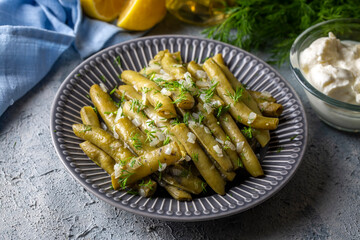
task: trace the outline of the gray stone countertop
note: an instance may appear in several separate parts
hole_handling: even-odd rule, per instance
[[[302,163],[292,180],[277,194],[265,202],[245,212],[227,218],[205,222],[188,223],[168,222],[138,216],[116,208],[96,198],[76,182],[66,170],[55,152],[51,139],[49,126],[51,105],[58,88],[67,75],[82,61],[74,49],[69,49],[61,56],[47,76],[28,93],[7,110],[0,118],[0,239],[7,239],[360,239],[360,134],[341,132],[328,126],[318,119],[309,104],[300,85],[296,81],[287,63],[277,69],[296,90],[304,104],[309,124],[309,138],[308,147]],[[149,32],[148,35],[167,34],[188,34],[201,36],[201,28],[183,24],[168,15],[165,20]]]

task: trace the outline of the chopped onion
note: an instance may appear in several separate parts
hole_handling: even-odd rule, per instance
[[[220,140],[222,139],[216,138],[215,139],[216,141],[221,144],[224,145],[224,141]]]
[[[239,153],[241,153],[244,146],[244,141],[241,141],[237,143],[236,146],[236,151]]]
[[[103,122],[101,122],[101,128],[106,131],[107,129],[107,127],[105,123]]]
[[[132,121],[133,124],[137,127],[139,127],[141,125],[141,121],[137,118],[134,118]]]
[[[147,96],[146,98],[147,94],[143,92],[142,95],[142,104],[145,105],[147,104]]]
[[[123,110],[122,107],[119,107],[117,111],[117,114],[114,121],[115,121],[115,124],[120,118],[124,117],[122,115]]]
[[[248,119],[247,123],[249,124],[253,123],[257,116],[257,114],[253,112],[251,112],[248,117]]]
[[[204,103],[203,106],[207,113],[210,114],[213,112],[213,109],[210,104],[206,103]]]
[[[202,79],[207,78],[207,75],[205,71],[201,70],[197,70],[195,74],[196,77]]]
[[[192,128],[192,126],[196,126],[196,122],[192,120],[189,120],[188,122],[190,127],[191,126]]]
[[[262,102],[261,104],[263,108],[267,108],[268,107],[270,103],[265,101],[266,102]]]
[[[146,195],[145,190],[142,188],[141,187],[138,191],[138,192],[141,197],[145,197]]]
[[[266,97],[264,98],[268,98],[272,97],[271,93],[267,91],[263,91],[262,93],[261,91],[261,96]]]
[[[210,134],[211,132],[209,128],[205,126],[204,129],[207,134]]]
[[[166,163],[161,163],[161,167],[159,163],[159,166],[158,171],[160,172],[164,171],[167,165]]]
[[[188,132],[187,136],[188,136],[187,142],[189,142],[193,144],[195,143],[196,137],[192,132]]]
[[[121,175],[122,166],[121,165],[117,163],[117,164],[114,165],[114,168],[115,178],[119,178]]]
[[[191,161],[191,157],[188,155],[186,155],[185,158],[186,161]]]
[[[166,138],[164,133],[160,131],[157,131],[155,134],[160,141],[164,141],[165,139]]]
[[[133,87],[137,92],[138,90],[138,89],[136,85],[133,85]]]
[[[171,95],[171,92],[165,88],[161,88],[163,89],[160,91],[162,95],[169,96]]]
[[[230,149],[234,151],[235,149],[236,151],[236,147],[235,146],[231,141],[227,140],[225,142],[225,146],[229,147]]]
[[[190,73],[188,72],[187,71],[184,75],[185,80],[189,80],[192,81],[192,78]]]
[[[193,111],[192,116],[196,119],[200,118],[199,117],[199,114],[194,112]]]
[[[220,149],[219,145],[214,145],[213,148],[219,157],[223,157],[223,154],[221,148]]]
[[[113,132],[114,138],[119,139],[119,135],[117,133],[115,129],[116,125],[114,125],[112,131],[113,129]]]
[[[206,94],[202,93],[204,94],[200,94],[199,98],[204,102],[206,102]]]
[[[218,100],[214,101],[212,101],[211,104],[213,107],[220,107],[221,106],[221,102]]]
[[[172,147],[170,143],[169,146],[168,144],[165,148],[165,151],[164,151],[166,155],[171,155],[172,151]]]
[[[108,89],[104,83],[100,82],[99,84],[101,89],[102,89],[103,92],[107,93],[108,91]]]
[[[149,145],[152,147],[154,147],[160,142],[158,138],[153,138],[153,139],[150,143]]]

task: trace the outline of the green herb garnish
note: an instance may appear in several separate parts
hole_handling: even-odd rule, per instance
[[[244,127],[241,131],[245,136],[247,138],[251,139],[253,136],[253,131],[251,127]]]
[[[80,132],[85,132],[93,130],[92,129],[90,125],[84,125],[83,131],[82,129]]]
[[[115,59],[114,63],[120,65],[118,66],[122,67],[121,64],[121,60],[120,56],[117,56]]]
[[[147,137],[145,141],[150,142],[155,138],[154,133],[156,133],[156,131],[150,131],[146,129],[143,131],[146,133]]]
[[[163,143],[163,145],[166,145],[170,143],[170,137],[166,137],[166,138]]]
[[[192,157],[193,161],[198,162],[198,153],[194,153],[193,155],[192,153]]]
[[[206,184],[203,182],[202,181],[201,185],[203,193],[206,193],[207,192],[206,188]]]
[[[218,108],[216,117],[218,118],[223,114],[229,111],[230,107],[230,104],[226,105],[225,107],[223,106],[221,106]]]
[[[211,38],[235,45],[246,50],[252,50],[262,48],[271,49],[272,55],[270,59],[280,65],[288,59],[291,45],[299,34],[314,24],[331,19],[342,18],[360,18],[360,12],[358,7],[358,1],[314,0],[310,1],[302,0],[285,1],[279,0],[250,0],[246,1],[242,0],[236,0],[233,4],[225,8],[224,10],[228,16],[222,23],[208,28],[202,32]],[[337,26],[338,30],[342,27]],[[332,31],[336,25],[334,24]]]
[[[105,84],[107,81],[105,77],[106,76],[101,75],[100,78]]]
[[[235,103],[239,101],[241,99],[243,92],[243,88],[241,87],[242,88],[237,87],[234,93],[232,95],[228,90],[227,93],[229,93],[225,95],[228,96],[235,102]]]
[[[188,121],[190,116],[190,113],[188,112],[186,112],[183,118],[183,123],[185,123],[185,125],[188,125]]]
[[[130,140],[132,140],[132,144],[133,146],[136,150],[140,150],[142,147],[142,143],[140,139],[139,138],[138,139],[139,135],[138,133],[134,134],[132,131]]]
[[[159,102],[157,102],[155,108],[154,106],[154,110],[156,110],[163,106],[163,104]]]
[[[292,141],[299,135],[297,134],[293,136],[290,138],[290,141]]]
[[[116,91],[117,87],[117,84],[110,92],[109,94],[111,95]]]

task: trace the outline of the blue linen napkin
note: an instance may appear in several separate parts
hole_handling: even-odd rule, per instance
[[[34,86],[48,73],[52,66],[62,53],[72,45],[77,50],[83,59],[103,48],[115,43],[141,36],[145,32],[138,32],[132,33],[119,28],[111,24],[91,19],[82,15],[80,0],[0,0],[0,117],[5,110]]]

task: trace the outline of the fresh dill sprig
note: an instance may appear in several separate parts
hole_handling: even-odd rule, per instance
[[[250,126],[248,127],[244,127],[241,131],[244,135],[246,138],[251,139],[253,136],[253,130]]]
[[[155,108],[154,106],[154,110],[156,110],[163,106],[164,105],[160,102],[157,102]]]
[[[207,28],[203,32],[207,37],[235,45],[246,50],[266,49],[270,49],[271,53],[270,62],[275,63],[279,65],[287,61],[292,43],[299,34],[309,27],[317,23],[331,19],[342,18],[360,18],[360,11],[358,7],[358,1],[354,0],[341,1],[333,0],[311,0],[295,0],[291,1],[271,0],[236,0],[234,4],[225,8],[227,17],[221,24]]]
[[[230,107],[230,104],[225,106],[220,106],[217,111],[216,117],[219,118],[220,116],[228,111],[229,111]]]
[[[241,98],[243,93],[243,88],[241,88],[237,87],[234,93],[235,94],[231,94],[228,90],[227,92],[229,93],[225,96],[229,96],[234,102],[234,103],[238,102]]]
[[[131,133],[131,137],[130,140],[132,140],[132,144],[133,146],[136,150],[140,150],[142,147],[142,143],[140,139],[139,140],[139,135],[140,134],[136,133],[137,134]]]
[[[146,129],[143,131],[146,133],[147,137],[145,141],[147,142],[151,142],[155,137],[154,133],[156,133],[156,131],[150,131]]]

